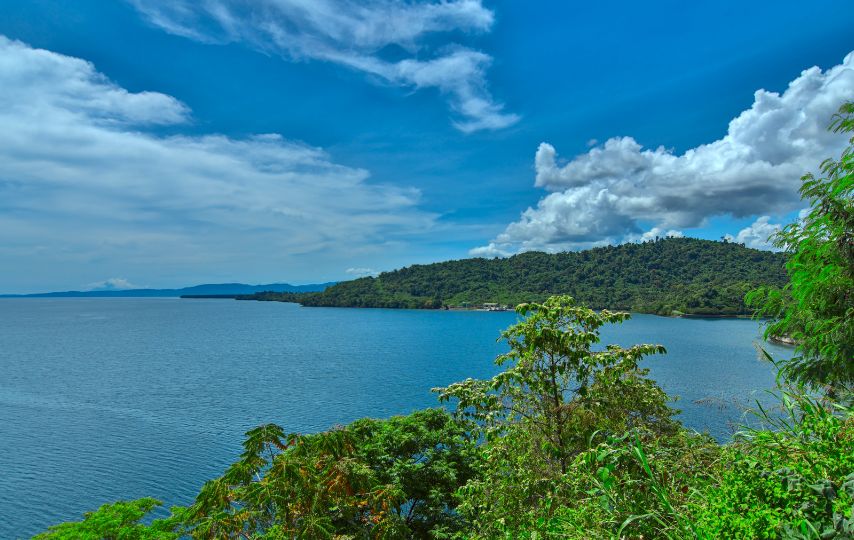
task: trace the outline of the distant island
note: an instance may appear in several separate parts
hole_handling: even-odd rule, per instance
[[[279,293],[299,293],[320,292],[335,284],[335,282],[317,284],[295,285],[280,283],[253,285],[239,283],[205,284],[175,289],[112,289],[81,291],[70,291],[24,294],[0,294],[0,298],[44,298],[67,297],[207,297],[233,298],[239,295],[249,295],[263,291]]]
[[[370,277],[339,283],[319,292],[267,291],[237,296],[242,300],[297,302],[305,306],[437,309],[468,308],[491,305],[513,305],[528,301],[542,301],[552,295],[569,294],[582,303],[599,309],[604,308],[665,315],[708,316],[735,316],[751,314],[743,300],[746,292],[760,285],[784,286],[787,282],[784,254],[748,248],[741,244],[688,238],[659,238],[653,241],[595,248],[583,251],[558,253],[528,252],[505,258],[475,258],[412,266]]]

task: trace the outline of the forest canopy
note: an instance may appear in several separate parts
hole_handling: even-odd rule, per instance
[[[242,297],[246,299],[298,302],[306,306],[413,308],[465,307],[493,303],[512,305],[534,301],[541,302],[553,295],[569,295],[593,309],[616,309],[658,314],[735,315],[752,313],[744,302],[745,292],[760,286],[783,287],[787,282],[785,254],[748,248],[740,244],[687,238],[660,238],[653,241],[596,248],[584,251],[555,253],[528,252],[505,258],[476,258],[412,266],[370,277],[340,283],[319,293],[296,294],[264,293]]]

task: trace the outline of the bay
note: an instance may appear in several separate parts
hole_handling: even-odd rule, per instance
[[[518,317],[510,312],[453,312],[370,309],[307,308],[282,303],[144,298],[0,299],[0,534],[0,538],[26,538],[57,522],[79,519],[82,513],[112,500],[154,496],[169,505],[190,503],[204,481],[216,477],[239,455],[243,432],[259,424],[273,422],[295,432],[316,432],[366,416],[380,418],[438,405],[430,389],[470,377],[489,377],[498,371],[491,361],[506,348],[495,338]],[[676,404],[686,425],[725,441],[743,417],[743,408],[755,399],[768,400],[765,391],[773,387],[774,369],[759,358],[755,347],[761,332],[758,322],[735,319],[677,319],[638,314],[622,325],[606,329],[602,343],[661,343],[669,353],[644,362],[667,392],[681,397]],[[791,350],[765,344],[776,357],[787,357]]]

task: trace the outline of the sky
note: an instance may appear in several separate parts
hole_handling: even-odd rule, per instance
[[[854,13],[849,0],[754,2],[528,2],[473,0],[115,0],[0,0],[0,293],[102,288],[175,287],[211,282],[312,283],[343,280],[415,264],[477,256],[506,256],[529,250],[556,252],[672,235],[731,240],[768,250],[767,235],[796,218],[804,206],[797,194],[800,176],[842,151],[846,138],[824,130],[834,111],[854,94]]]

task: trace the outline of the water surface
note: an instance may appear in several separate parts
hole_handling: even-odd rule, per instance
[[[496,339],[500,330],[517,320],[515,313],[455,312],[366,309],[302,308],[294,304],[213,300],[77,298],[73,299],[0,299],[0,538],[25,538],[57,522],[74,519],[108,501],[153,496],[170,504],[188,504],[204,481],[220,474],[239,454],[243,432],[259,424],[275,421],[289,431],[318,431],[365,416],[386,417],[437,404],[429,389],[469,377],[489,377],[497,371],[491,360],[505,349]],[[630,322],[604,331],[604,342],[664,344],[669,354],[645,362],[665,390],[680,397],[681,419],[689,426],[725,439],[741,416],[740,407],[773,385],[773,368],[758,359],[754,346],[760,335],[759,324],[746,319],[674,319],[636,314]],[[768,346],[775,354],[788,355],[788,349]]]

